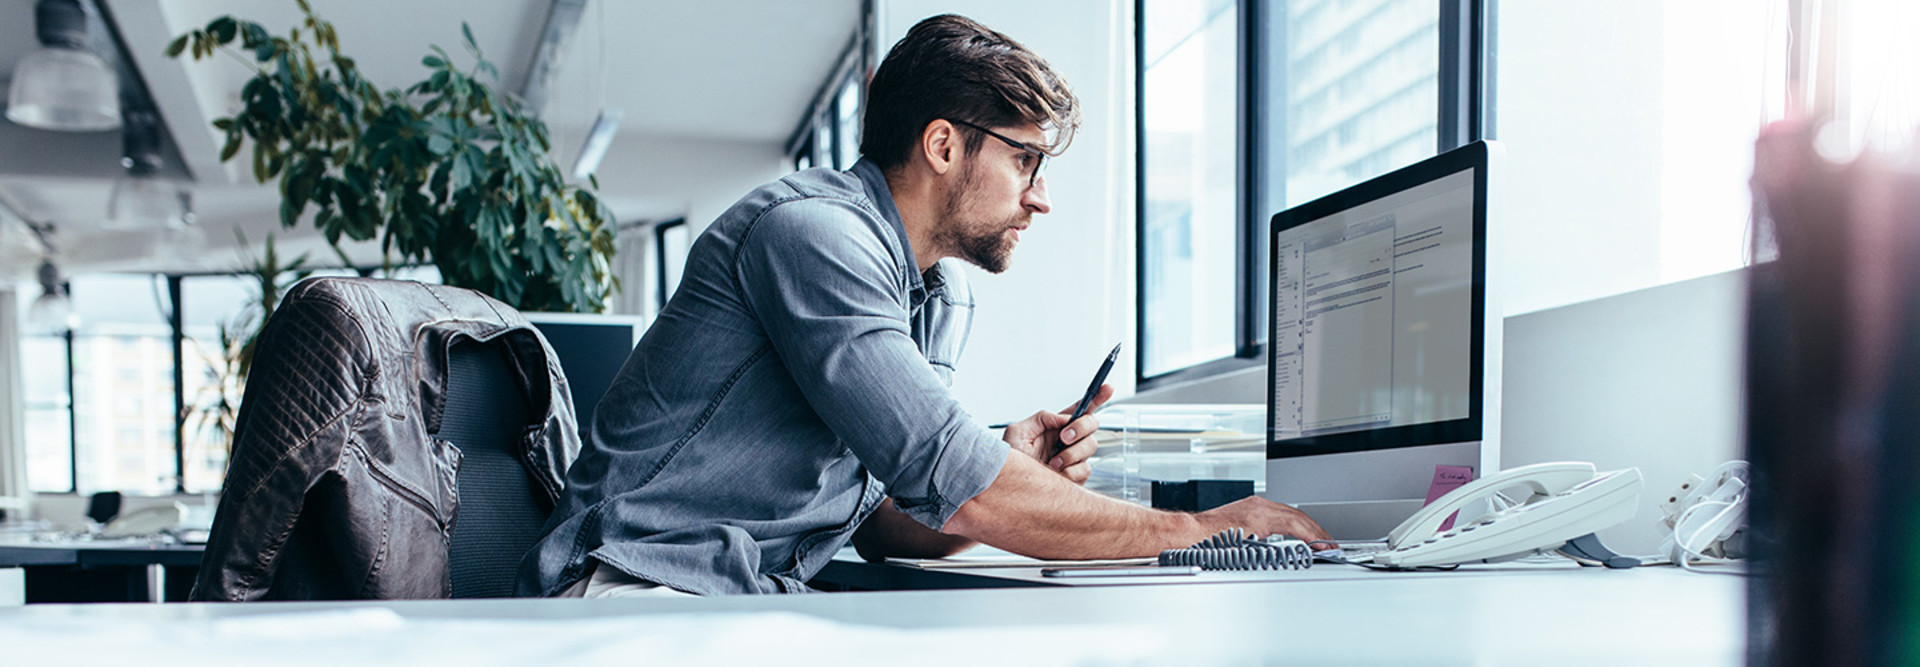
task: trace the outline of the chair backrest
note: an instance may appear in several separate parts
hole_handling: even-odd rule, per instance
[[[121,510],[123,501],[123,494],[117,491],[104,491],[91,494],[87,516],[97,523],[104,525],[118,516]]]
[[[449,353],[448,389],[438,437],[453,444],[462,453],[457,475],[458,503],[451,533],[449,564],[453,598],[510,597],[520,561],[542,534],[542,528],[552,508],[536,486],[522,454],[525,425],[530,422],[528,400],[513,376],[506,353],[495,347],[467,341],[454,345]]]

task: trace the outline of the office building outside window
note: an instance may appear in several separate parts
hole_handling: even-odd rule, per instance
[[[251,277],[220,275],[182,277],[181,284],[183,351],[183,395],[186,417],[182,433],[184,491],[218,491],[224,475],[233,420],[237,413],[242,387],[237,376],[238,347],[258,325],[257,320],[243,320],[241,314],[247,305],[256,299],[257,281]],[[222,328],[226,327],[229,340],[222,341]]]
[[[1259,329],[1245,324],[1263,319],[1266,222],[1274,213],[1435,154],[1439,141],[1440,10],[1427,0],[1298,0],[1268,3],[1227,0],[1144,0],[1140,12],[1141,216],[1140,220],[1141,380],[1232,357],[1259,338]]]
[[[73,472],[71,414],[72,401],[69,389],[67,344],[64,335],[23,335],[21,353],[26,457],[30,490],[38,492],[71,491]]]
[[[145,275],[78,276],[71,280],[73,304],[82,326],[73,333],[72,405],[78,491],[116,490],[151,495],[171,493],[176,485],[172,331],[161,305],[167,302],[164,279]]]

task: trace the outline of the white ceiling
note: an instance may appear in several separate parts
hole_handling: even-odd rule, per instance
[[[771,153],[791,133],[856,30],[861,0],[590,0],[578,28],[561,53],[544,116],[553,131],[556,161],[568,167],[600,107],[620,108],[625,116],[600,178],[603,199],[647,210],[674,210],[676,192],[648,188],[644,178],[623,178],[611,169],[661,170],[641,156],[621,154],[643,143],[710,144],[736,152],[744,145],[763,145]],[[252,184],[250,175],[218,163],[219,138],[208,123],[232,110],[249,70],[227,56],[199,61],[166,59],[161,52],[172,38],[225,13],[258,22],[279,35],[296,24],[298,11],[292,0],[100,0],[112,16],[193,177],[201,239],[173,248],[98,228],[118,157],[118,134],[81,135],[30,130],[0,122],[0,196],[31,219],[57,224],[57,248],[69,271],[141,269],[203,270],[231,268],[236,253],[229,247],[236,227],[258,243],[275,225],[277,198],[271,187]],[[434,43],[465,59],[459,25],[467,21],[484,54],[500,68],[503,87],[519,91],[544,28],[550,0],[311,0],[319,15],[336,25],[342,47],[381,88],[403,88],[422,77],[420,60]],[[0,79],[10,76],[13,64],[32,47],[32,0],[0,0]],[[31,249],[17,224],[0,234],[0,280],[29,276]]]

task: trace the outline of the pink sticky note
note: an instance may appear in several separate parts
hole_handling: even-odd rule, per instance
[[[1473,468],[1469,466],[1436,465],[1435,473],[1424,504],[1430,504],[1448,493],[1470,482],[1473,478]],[[1439,528],[1443,531],[1450,529],[1458,515],[1457,511],[1445,520]]]

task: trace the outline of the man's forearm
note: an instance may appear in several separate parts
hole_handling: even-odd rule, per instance
[[[1188,546],[1203,539],[1212,532],[1199,515],[1150,509],[1094,493],[1070,482],[1032,460],[1018,456],[1010,457],[990,487],[963,505],[941,530],[946,533],[961,535],[1019,554],[1040,558],[1088,558],[1152,556],[1165,549]]]
[[[944,558],[968,549],[977,543],[963,536],[944,534],[930,529],[897,509],[891,499],[887,499],[860,525],[851,539],[861,557],[871,562],[877,562],[889,557],[922,558]]]

